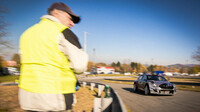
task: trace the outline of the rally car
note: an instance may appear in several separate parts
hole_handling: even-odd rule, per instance
[[[176,85],[171,83],[164,78],[164,77],[160,75],[144,74],[145,75],[140,75],[136,81],[134,82],[133,87],[134,92],[137,92],[139,88],[142,92],[143,90],[145,95],[154,94],[161,94],[174,95],[176,92]]]

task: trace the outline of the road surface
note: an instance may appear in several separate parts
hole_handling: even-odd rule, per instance
[[[184,91],[178,90],[177,94],[176,94],[173,96],[153,95],[145,96],[142,91],[135,93],[133,93],[133,86],[131,85],[123,84],[109,83],[103,82],[100,80],[90,79],[85,79],[81,81],[95,82],[107,84],[113,88],[120,96],[124,103],[131,111],[132,112],[200,112],[200,92]]]

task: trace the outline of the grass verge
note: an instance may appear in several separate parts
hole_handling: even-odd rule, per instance
[[[0,86],[0,112],[26,112],[20,108],[18,97],[18,87],[16,86]],[[74,110],[74,112],[92,112],[94,104],[94,98],[97,97],[98,91],[97,87],[96,89],[95,87],[93,91],[91,91],[89,86],[87,87],[86,85],[86,88],[80,87],[80,89],[75,93],[76,95],[77,102],[73,108]],[[105,97],[105,92],[103,92],[101,97]]]
[[[5,82],[14,82],[14,81],[19,79],[19,76],[17,75],[9,75],[7,76],[0,76],[0,83]]]
[[[200,92],[200,86],[195,86],[181,85],[176,85],[178,89],[178,90],[182,90],[191,91]]]

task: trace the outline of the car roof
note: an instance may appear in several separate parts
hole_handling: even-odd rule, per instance
[[[143,75],[150,76],[161,76],[163,75],[151,74],[145,74]]]

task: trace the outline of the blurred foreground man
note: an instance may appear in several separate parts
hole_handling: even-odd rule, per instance
[[[80,17],[74,14],[71,10],[66,4],[62,3],[53,3],[48,10],[48,15],[41,16],[41,21],[28,29],[21,35],[20,41],[21,63],[21,73],[19,87],[19,101],[22,109],[29,111],[72,111],[73,95],[75,92],[75,88],[77,80],[74,73],[74,72],[78,73],[83,72],[87,69],[88,56],[82,49],[77,37],[70,29],[76,23],[80,22]]]

